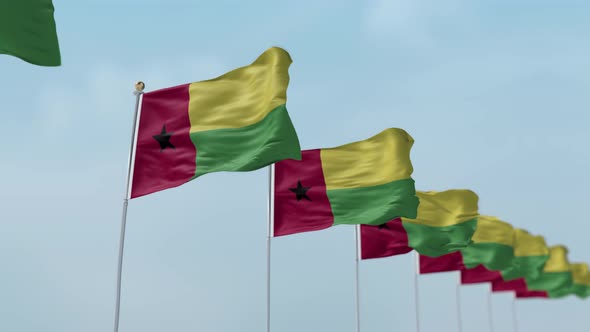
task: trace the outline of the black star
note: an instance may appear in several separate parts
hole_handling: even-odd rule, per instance
[[[378,229],[389,229],[388,225],[386,224],[382,224],[378,226]]]
[[[298,202],[299,201],[302,199],[305,199],[309,201],[311,201],[311,199],[307,196],[306,192],[312,187],[303,187],[300,181],[298,181],[297,186],[296,188],[289,188],[290,191],[296,194],[296,198]]]
[[[154,135],[153,137],[159,144],[162,152],[165,148],[170,148],[175,149],[175,148],[170,141],[171,138],[174,133],[172,132],[166,132],[166,125],[163,125],[161,133],[158,135]]]

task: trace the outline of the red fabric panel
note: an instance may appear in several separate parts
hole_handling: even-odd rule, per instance
[[[327,195],[321,160],[320,149],[302,151],[302,160],[298,161],[290,159],[284,160],[275,164],[274,205],[274,236],[280,236],[304,232],[315,231],[331,227],[334,221],[331,206]],[[298,187],[304,188],[298,191],[305,194],[298,197],[296,192]]]
[[[367,225],[361,225],[361,259],[369,259],[380,258],[403,254],[410,252],[412,248],[408,247],[408,237],[402,224],[401,219],[397,218],[385,224],[377,226]]]

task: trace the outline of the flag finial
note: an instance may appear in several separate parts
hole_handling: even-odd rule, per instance
[[[138,92],[142,92],[144,90],[145,86],[144,82],[140,81],[139,81],[135,83],[135,90]]]

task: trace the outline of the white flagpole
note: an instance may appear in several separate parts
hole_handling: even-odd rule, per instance
[[[420,314],[419,297],[419,277],[420,269],[419,256],[418,252],[414,251],[415,255],[415,265],[414,282],[415,304],[416,329],[417,332],[420,332],[420,317],[419,312]]]
[[[266,332],[270,332],[271,312],[271,240],[274,235],[274,184],[275,180],[274,175],[274,163],[269,166],[269,182],[268,205],[268,224],[267,247],[267,262],[266,304]]]
[[[488,293],[488,312],[489,324],[489,328],[490,332],[494,332],[492,305],[492,292],[491,289]]]
[[[462,332],[462,324],[461,303],[461,276],[459,271],[459,276],[458,281],[456,285],[456,304],[457,318],[457,322],[458,332]]]
[[[140,108],[140,101],[145,85],[142,81],[135,83],[135,88],[134,95],[136,96],[136,100],[133,123],[132,130],[131,143],[128,162],[125,196],[123,202],[120,237],[119,243],[118,264],[117,276],[115,309],[114,328],[114,332],[118,332],[119,328],[120,308],[121,289],[123,260],[124,245],[126,225],[128,202],[129,201],[131,185],[130,185],[132,176],[134,160],[136,138],[138,122],[138,116]]]
[[[517,317],[516,298],[516,294],[514,294],[514,296],[512,304],[513,323],[513,330],[514,332],[518,332],[518,324]]]
[[[361,328],[360,315],[360,292],[359,269],[359,262],[361,258],[361,251],[360,244],[361,246],[360,240],[361,242],[360,235],[360,225],[356,225],[355,228],[356,251],[355,268],[355,295],[356,299],[355,303],[356,307],[356,332],[360,332]]]

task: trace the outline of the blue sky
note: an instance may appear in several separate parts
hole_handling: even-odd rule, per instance
[[[498,216],[514,225],[545,236],[550,244],[567,244],[572,261],[590,262],[586,208],[590,168],[588,92],[590,86],[588,1],[468,1],[464,0],[292,1],[136,1],[92,0],[81,2],[54,0],[63,66],[58,68],[36,67],[9,56],[0,56],[0,122],[4,131],[0,178],[0,331],[103,332],[112,329],[119,227],[133,107],[133,82],[143,80],[149,90],[210,78],[251,62],[269,46],[282,46],[293,56],[287,104],[303,148],[330,147],[369,137],[387,127],[405,128],[416,140],[412,154],[417,189],[471,188],[480,195],[480,212]],[[267,172],[210,174],[184,186],[130,202],[125,258],[120,331],[263,331],[265,324],[265,259]],[[273,331],[354,331],[354,228],[341,226],[324,231],[279,238],[273,242]],[[413,331],[413,255],[361,263],[362,326],[365,331]],[[570,298],[557,301],[526,300],[518,303],[520,331],[586,331],[588,302]],[[421,277],[422,331],[455,331],[455,273]],[[462,287],[464,331],[485,330],[487,285]],[[494,321],[497,331],[511,331],[510,294],[493,296]]]

